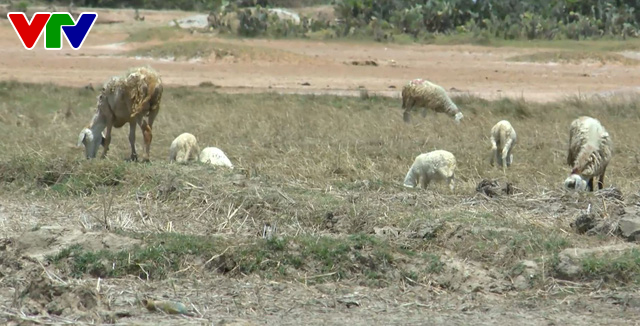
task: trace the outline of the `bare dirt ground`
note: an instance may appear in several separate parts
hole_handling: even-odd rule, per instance
[[[390,96],[398,96],[398,91],[407,80],[418,77],[432,79],[448,89],[452,88],[484,97],[521,96],[528,100],[547,101],[581,93],[633,90],[637,89],[637,69],[632,66],[596,63],[590,64],[556,64],[505,62],[505,58],[533,51],[520,49],[467,46],[403,45],[383,44],[352,44],[344,42],[327,42],[300,40],[234,40],[210,38],[217,41],[286,51],[301,54],[305,58],[294,62],[267,60],[247,60],[194,62],[172,62],[121,57],[122,51],[137,46],[123,43],[128,31],[151,26],[165,26],[173,19],[188,17],[192,13],[142,11],[146,18],[144,22],[134,22],[132,11],[118,10],[98,10],[100,19],[123,22],[116,24],[96,24],[81,50],[45,51],[42,38],[35,49],[28,52],[24,50],[7,20],[0,20],[0,80],[13,79],[32,82],[50,82],[66,85],[82,86],[88,84],[101,84],[107,76],[117,74],[133,65],[149,63],[161,71],[168,85],[197,85],[202,82],[211,81],[229,91],[263,91],[269,89],[282,92],[356,94],[360,88]],[[375,60],[379,66],[353,66],[352,61]]]
[[[6,192],[0,196],[0,320],[11,325],[112,323],[125,325],[185,325],[189,324],[248,325],[630,325],[639,325],[640,301],[637,291],[600,290],[599,284],[547,283],[543,290],[513,291],[515,281],[466,259],[451,258],[444,262],[447,272],[428,282],[407,279],[380,287],[363,286],[361,279],[348,279],[337,282],[316,283],[310,280],[324,275],[300,276],[299,281],[275,281],[254,276],[229,277],[205,268],[202,262],[195,263],[164,281],[147,282],[138,277],[73,279],[58,276],[53,266],[44,266],[40,261],[46,254],[56,254],[70,245],[81,244],[93,250],[116,250],[136,244],[138,240],[106,231],[91,215],[102,209],[101,203],[85,202],[74,197],[64,200],[33,199]],[[100,19],[118,21],[123,23],[96,25],[81,50],[45,51],[41,40],[33,51],[24,50],[7,20],[0,20],[0,79],[74,86],[97,85],[135,65],[148,64],[159,70],[167,86],[194,86],[207,81],[219,86],[218,92],[264,92],[358,95],[360,89],[395,97],[406,80],[418,77],[431,79],[446,87],[490,99],[506,96],[522,97],[533,102],[549,102],[574,94],[637,90],[638,84],[637,66],[610,64],[551,64],[507,62],[508,57],[538,51],[528,49],[456,46],[373,44],[300,40],[262,40],[221,38],[214,35],[185,35],[185,39],[207,37],[216,42],[289,52],[291,60],[268,56],[264,58],[220,60],[209,58],[191,62],[126,57],[123,52],[142,46],[136,43],[125,43],[128,32],[155,26],[166,26],[170,20],[190,16],[194,13],[142,11],[146,22],[134,22],[132,10],[99,10]],[[418,199],[423,209],[444,212],[458,200],[471,200],[468,211],[491,210],[503,218],[529,214],[541,217],[534,223],[550,225],[567,221],[577,210],[574,199],[553,200],[528,198],[507,214],[499,203],[486,203],[475,198],[473,193],[452,198],[447,202],[439,196]],[[188,218],[164,216],[152,221],[125,214],[142,208],[128,202],[115,208],[114,218],[122,228],[201,233],[215,233],[214,222],[203,226],[199,206],[183,206]],[[140,294],[184,302],[195,315],[187,317],[147,312],[139,303]],[[523,152],[537,148],[555,149],[556,141],[539,137],[535,130],[536,137],[524,137]],[[185,129],[176,125],[196,116],[174,114],[162,122],[174,131]],[[262,221],[253,221],[253,226],[237,226],[237,237],[252,237]],[[277,119],[262,112],[262,121],[273,128],[270,132],[279,137]],[[173,137],[167,133],[154,137],[154,148],[166,147]],[[161,216],[170,209],[157,203],[147,208],[152,216]],[[77,126],[86,121],[86,111],[69,126],[75,136]],[[19,134],[35,147],[44,145],[36,136]],[[124,132],[120,131],[116,143],[124,153],[127,149]],[[350,62],[374,60],[378,66],[358,66]],[[470,232],[472,226],[464,225],[450,236],[455,242],[457,232]],[[167,96],[166,103],[178,110],[181,106]],[[469,160],[462,160],[466,174],[471,176]],[[239,112],[233,118],[238,125],[246,118]],[[305,120],[294,111],[285,111],[300,122]],[[477,128],[470,133],[472,139],[485,131]],[[626,156],[625,167],[634,165],[630,154]],[[619,123],[630,131],[632,122],[625,120]],[[637,185],[631,181],[625,181],[625,191]],[[622,162],[613,177],[621,179]],[[527,168],[515,167],[520,175],[528,173]],[[71,153],[71,149],[61,146],[58,153]],[[562,299],[547,297],[562,292]],[[71,138],[57,133],[56,140]],[[529,160],[533,161],[535,154],[524,154]],[[256,192],[262,203],[273,199],[264,199]],[[357,127],[363,133],[371,128]],[[294,201],[303,202],[305,197],[301,196]]]

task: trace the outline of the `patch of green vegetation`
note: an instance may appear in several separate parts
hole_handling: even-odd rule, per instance
[[[74,277],[81,277],[86,274],[103,277],[121,277],[125,275],[134,275],[146,279],[162,279],[173,273],[178,272],[195,261],[208,262],[205,267],[223,274],[239,275],[256,273],[269,278],[280,278],[297,279],[307,274],[308,282],[321,282],[349,278],[360,275],[376,280],[396,277],[393,271],[403,267],[397,265],[394,258],[395,254],[401,254],[400,250],[389,243],[367,234],[355,234],[342,238],[306,236],[265,239],[258,239],[254,241],[241,240],[230,245],[229,239],[218,237],[192,236],[173,233],[165,233],[144,237],[144,245],[117,252],[112,252],[107,250],[89,251],[76,244],[47,259],[60,269]],[[426,266],[423,273],[440,273],[443,266],[438,256],[432,254],[425,256]]]
[[[217,11],[221,15],[213,27],[221,32],[247,37],[293,37],[357,41],[362,40],[373,40],[380,42],[408,43],[412,42],[449,45],[458,44],[472,44],[494,46],[547,47],[576,48],[581,47],[608,48],[613,50],[638,48],[640,43],[636,41],[638,33],[639,5],[620,1],[615,7],[605,6],[595,0],[584,2],[546,0],[515,5],[508,1],[494,1],[489,4],[482,1],[457,1],[453,2],[441,0],[418,3],[404,0],[375,3],[359,0],[338,0],[333,5],[335,17],[342,23],[334,24],[329,19],[301,17],[302,24],[293,24],[285,20],[278,19],[276,15],[267,11],[269,4],[261,3],[260,7],[250,11],[231,5]],[[230,17],[223,17],[227,13],[231,13],[237,27],[233,28],[221,22]],[[626,45],[615,45],[613,40],[625,40]],[[605,41],[603,45],[587,44],[599,40]]]
[[[601,280],[609,284],[624,285],[632,284],[636,285],[640,284],[640,250],[632,249],[619,255],[608,255],[598,256],[594,255],[583,260],[582,263],[582,277],[586,280]]]
[[[441,260],[439,255],[437,255],[429,253],[430,254],[425,254],[425,258],[427,262],[427,266],[426,269],[427,273],[432,274],[439,274],[443,272],[444,270],[445,265]]]
[[[164,0],[162,1],[154,0],[134,1],[126,0],[93,0],[84,2],[87,7],[112,8],[133,8],[159,10],[163,9],[168,10],[176,10],[204,12],[220,8],[220,6],[227,1],[217,0],[196,1],[192,0]],[[330,4],[331,0],[261,0],[256,3],[264,7],[295,8]],[[239,6],[252,6],[255,2],[247,1],[238,3]]]
[[[599,62],[602,64],[607,64],[638,65],[640,61],[626,57],[617,53],[595,52],[569,51],[549,51],[547,52],[540,52],[532,54],[520,55],[508,58],[508,61],[527,62],[553,62],[570,63],[595,62]]]
[[[47,257],[47,259],[63,270],[67,271],[72,277],[80,277],[87,274],[97,277],[121,277],[125,275],[136,275],[144,279],[162,279],[172,272],[180,270],[184,262],[195,256],[205,256],[214,252],[218,248],[216,239],[182,235],[173,233],[152,236],[146,240],[147,246],[136,246],[128,250],[113,252],[108,250],[92,251],[86,250],[79,245],[75,245],[63,250],[54,256]]]
[[[555,255],[572,245],[570,238],[567,234],[555,231],[543,231],[536,227],[525,225],[513,225],[506,227],[503,223],[502,227],[489,227],[485,226],[458,230],[460,241],[454,241],[449,245],[451,249],[460,253],[463,257],[478,261],[489,263],[495,266],[513,266],[523,260],[535,260]]]

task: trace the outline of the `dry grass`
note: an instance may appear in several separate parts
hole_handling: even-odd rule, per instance
[[[137,29],[130,32],[128,38],[125,40],[128,42],[137,42],[162,41],[166,41],[179,39],[185,37],[189,35],[188,30],[173,26],[164,26],[160,27],[154,27],[141,29]]]
[[[519,55],[508,58],[509,61],[526,62],[539,62],[546,63],[550,62],[559,63],[570,63],[574,64],[589,63],[612,64],[630,65],[631,66],[638,65],[640,61],[626,57],[618,53],[606,52],[594,52],[572,51],[548,51],[544,52],[539,52],[531,54]]]
[[[90,119],[96,95],[91,91],[53,86],[0,82],[0,140],[0,192],[13,213],[2,220],[6,232],[15,235],[47,225],[79,226],[90,232],[108,232],[142,240],[142,246],[123,251],[96,251],[69,243],[67,250],[48,258],[52,269],[67,277],[96,276],[119,279],[133,275],[157,282],[183,277],[208,278],[211,273],[240,278],[253,273],[274,281],[289,280],[307,285],[336,281],[383,288],[393,284],[432,285],[453,293],[478,286],[509,291],[511,279],[523,272],[523,260],[537,261],[543,272],[531,281],[531,287],[550,295],[566,295],[554,271],[559,251],[571,247],[592,247],[621,241],[613,237],[576,235],[569,224],[591,204],[593,209],[612,215],[617,206],[591,194],[566,194],[560,187],[569,169],[564,166],[569,124],[578,115],[591,115],[600,119],[612,135],[616,147],[606,182],[628,195],[637,193],[639,177],[636,124],[639,114],[637,97],[569,98],[558,103],[537,104],[515,99],[489,101],[467,96],[453,98],[466,116],[458,127],[444,114],[430,114],[426,119],[416,116],[413,124],[404,124],[398,99],[376,97],[348,98],[333,96],[227,95],[200,88],[167,87],[154,132],[150,164],[125,163],[129,150],[126,128],[114,130],[109,159],[86,161],[75,144],[78,132]],[[436,184],[427,190],[406,190],[401,183],[416,154],[442,148],[455,154],[458,161],[458,187],[452,194],[444,184]],[[635,273],[640,267],[635,251],[626,256],[586,260],[584,273],[573,283],[590,292],[593,280],[626,287],[638,281]],[[202,146],[222,147],[237,168],[233,170],[196,165],[168,164],[169,143],[182,132],[194,133]],[[488,165],[490,149],[488,135],[492,124],[507,118],[518,131],[519,141],[514,151],[514,164],[505,176]],[[516,193],[491,199],[475,191],[482,178],[512,182]],[[276,227],[273,239],[261,239],[266,224]],[[70,106],[72,113],[59,117]],[[473,277],[461,277],[463,269]],[[606,277],[623,274],[623,279]],[[57,115],[57,124],[49,123]]]

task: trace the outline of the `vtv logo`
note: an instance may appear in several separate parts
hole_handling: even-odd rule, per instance
[[[32,50],[42,34],[43,28],[45,41],[44,48],[47,50],[60,50],[62,47],[62,37],[63,33],[71,47],[75,50],[80,49],[97,18],[97,13],[93,12],[85,12],[80,15],[76,23],[70,13],[66,12],[36,12],[29,23],[26,16],[23,12],[9,12],[7,16],[26,50]]]

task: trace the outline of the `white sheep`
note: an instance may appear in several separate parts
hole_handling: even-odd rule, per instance
[[[207,147],[202,150],[199,160],[202,163],[210,164],[216,166],[224,166],[228,167],[233,170],[234,166],[222,150],[216,147]]]
[[[513,161],[513,156],[512,151],[517,142],[517,135],[512,125],[506,120],[501,120],[492,127],[491,132],[492,155],[490,163],[492,167],[497,160],[498,166],[502,167],[504,174],[506,167],[510,167]]]
[[[569,147],[567,159],[567,164],[572,168],[570,176],[565,179],[564,186],[569,189],[594,191],[593,179],[598,176],[598,189],[604,188],[604,177],[606,169],[612,157],[613,144],[609,134],[597,119],[585,116],[581,116],[573,121],[570,126],[569,143]]]
[[[428,185],[431,181],[436,181],[445,180],[453,192],[455,185],[455,178],[456,160],[453,154],[444,150],[436,150],[431,152],[421,154],[416,157],[404,180],[404,186],[410,188],[415,188],[419,181],[423,189],[426,189]]]
[[[170,153],[169,158],[170,162],[186,163],[187,162],[193,160],[197,161],[200,151],[199,146],[197,140],[195,136],[189,133],[183,133],[176,137],[173,141],[170,146]]]
[[[129,140],[131,148],[131,161],[137,161],[137,155],[135,144],[136,123],[142,130],[144,141],[144,151],[143,161],[149,161],[153,122],[159,112],[163,89],[161,78],[159,74],[149,67],[139,67],[133,69],[124,77],[117,76],[113,77],[104,84],[98,97],[97,106],[93,117],[89,125],[83,129],[79,135],[77,147],[85,145],[85,154],[88,159],[95,158],[100,145],[103,146],[102,158],[106,157],[110,145],[112,128],[121,128],[124,124],[129,123]]]
[[[408,123],[410,119],[411,112],[418,108],[422,108],[422,116],[426,118],[427,110],[431,110],[440,113],[445,113],[455,118],[455,122],[459,123],[463,116],[456,104],[450,99],[443,87],[424,79],[413,79],[406,84],[402,90],[402,108],[404,109],[403,120]]]

